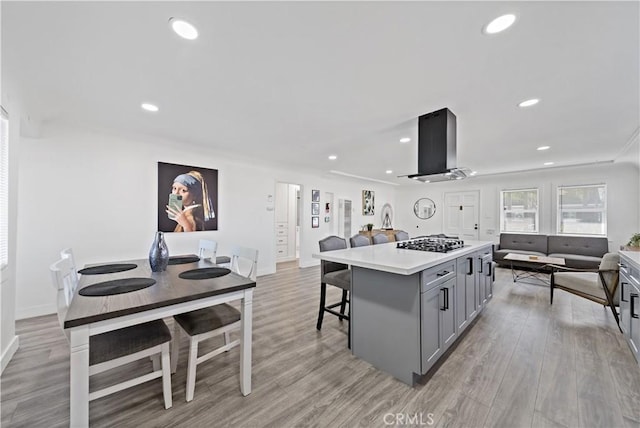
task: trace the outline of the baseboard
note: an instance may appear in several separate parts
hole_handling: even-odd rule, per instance
[[[14,336],[13,338],[5,350],[2,352],[0,364],[0,374],[2,373],[19,347],[19,336]]]
[[[57,308],[55,304],[48,304],[44,305],[32,306],[24,308],[16,309],[16,320],[24,319],[29,318],[57,313]]]

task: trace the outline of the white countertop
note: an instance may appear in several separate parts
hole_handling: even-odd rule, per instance
[[[640,251],[620,251],[620,254],[625,256],[628,259],[634,263],[639,270],[640,268]]]
[[[406,275],[410,275],[444,262],[452,260],[476,251],[493,243],[489,241],[465,241],[465,247],[445,253],[430,252],[396,248],[396,242],[330,251],[316,253],[312,255],[314,258],[377,270]]]

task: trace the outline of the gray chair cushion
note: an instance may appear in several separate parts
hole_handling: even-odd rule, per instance
[[[520,254],[529,254],[529,252],[534,252],[544,254],[542,255],[548,254],[547,247],[547,235],[516,234],[502,233],[500,236],[500,241],[499,250],[518,250],[526,252]]]
[[[339,287],[345,290],[349,290],[351,281],[351,269],[345,269],[343,270],[335,271],[324,274],[321,282]]]
[[[217,256],[216,259],[215,263],[218,264],[226,264],[231,262],[231,258],[228,256]]]
[[[319,241],[320,252],[329,251],[343,249],[347,248],[346,240],[337,236],[330,236]]]
[[[409,239],[409,235],[407,232],[403,231],[397,231],[395,234],[395,240],[398,241],[408,240]]]
[[[177,315],[174,318],[188,335],[192,336],[208,332],[241,320],[241,315],[238,310],[227,304],[221,304],[215,306]]]
[[[561,236],[551,235],[548,238],[548,253],[567,254],[589,256],[601,258],[604,254],[608,252],[608,238],[590,237]]]
[[[144,323],[101,334],[90,336],[89,355],[89,364],[94,365],[128,355],[162,344],[171,340],[171,335],[169,330],[165,323],[161,319]]]
[[[372,237],[373,242],[374,246],[375,244],[379,244],[388,243],[389,241],[388,237],[384,234],[382,233],[378,233],[380,234],[377,234]]]
[[[350,245],[353,249],[355,247],[366,246],[370,245],[370,239],[363,235],[358,234],[353,236],[350,239]]]

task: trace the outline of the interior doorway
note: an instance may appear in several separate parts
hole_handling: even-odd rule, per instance
[[[275,194],[275,228],[276,250],[276,267],[277,271],[281,262],[289,262],[298,261],[300,256],[300,232],[301,206],[300,202],[301,192],[301,185],[291,183],[277,182]],[[291,262],[285,264],[291,267]]]
[[[443,233],[449,236],[457,236],[461,239],[466,240],[478,240],[479,234],[479,191],[468,191],[464,192],[455,192],[445,193],[444,198]]]

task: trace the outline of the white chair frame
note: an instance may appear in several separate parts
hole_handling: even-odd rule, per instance
[[[162,377],[164,402],[165,409],[172,407],[171,375],[170,370],[170,347],[168,342],[131,354],[90,366],[89,376],[147,357],[153,357],[160,354],[161,362],[160,369],[154,361],[153,372],[89,393],[89,401],[100,398],[157,378]],[[68,249],[63,251],[63,258],[50,266],[54,286],[58,292],[58,316],[60,324],[68,338],[68,334],[64,327],[64,320],[67,309],[73,298],[77,287],[77,275],[73,258],[73,253]]]
[[[230,332],[240,330],[241,322],[238,321],[213,330],[189,337],[189,351],[187,372],[186,395],[186,402],[192,401],[195,393],[196,371],[197,365],[202,363],[222,353],[230,350],[241,343],[239,339],[231,341]],[[239,275],[247,277],[254,281],[256,280],[257,272],[258,250],[237,246],[231,250],[231,270]],[[202,341],[222,334],[224,337],[224,345],[204,355],[198,357],[198,344]],[[179,349],[179,341],[182,329],[178,322],[174,320],[174,330],[171,353],[171,372],[175,373],[177,368]],[[243,272],[240,268],[240,259],[245,259],[250,262],[250,266],[247,272]]]
[[[215,262],[217,253],[217,248],[218,246],[217,241],[201,239],[199,242],[198,256],[202,259],[206,258],[210,258],[212,262],[216,263]]]

